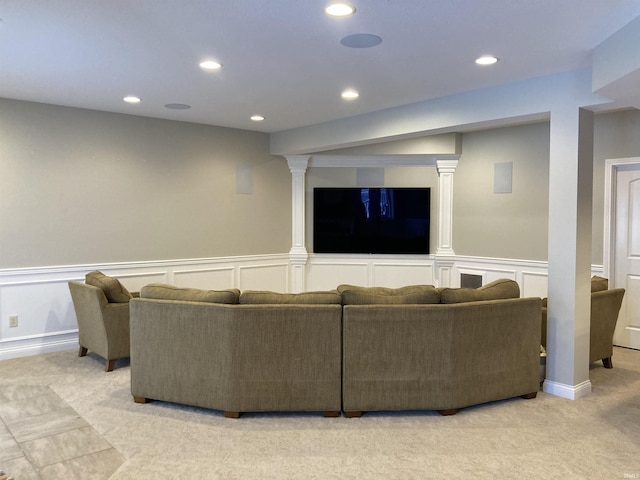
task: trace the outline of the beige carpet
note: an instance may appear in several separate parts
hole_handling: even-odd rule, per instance
[[[105,373],[102,360],[94,356],[79,358],[74,350],[0,362],[0,467],[19,480],[32,479],[226,479],[433,479],[558,478],[595,479],[640,478],[640,351],[616,348],[613,356],[614,370],[605,370],[600,363],[591,365],[592,394],[575,402],[541,393],[534,400],[512,399],[461,410],[456,416],[443,417],[434,412],[372,412],[358,419],[324,418],[319,414],[246,414],[238,420],[226,419],[218,412],[158,402],[143,405],[134,403],[129,392],[130,372],[126,362],[118,363],[115,372]]]

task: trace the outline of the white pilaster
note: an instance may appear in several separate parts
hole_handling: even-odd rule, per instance
[[[305,290],[306,276],[306,265],[308,258],[305,242],[305,177],[310,157],[306,156],[288,156],[286,157],[292,177],[292,246],[289,253],[291,276],[289,286],[291,292],[301,292]]]
[[[452,243],[453,202],[454,175],[459,161],[449,159],[445,160],[437,159],[436,164],[439,180],[439,203],[438,226],[438,244],[436,252],[436,256],[451,256],[455,255]]]
[[[434,264],[436,270],[437,278],[437,287],[452,287],[454,286],[452,278],[453,269],[455,266],[455,262],[452,260],[445,260],[437,258]]]

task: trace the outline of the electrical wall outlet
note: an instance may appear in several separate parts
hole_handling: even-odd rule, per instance
[[[9,326],[10,328],[14,328],[18,327],[18,316],[16,315],[13,315],[9,316]]]

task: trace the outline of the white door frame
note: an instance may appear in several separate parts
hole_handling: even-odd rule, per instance
[[[604,274],[607,279],[613,279],[615,274],[614,268],[615,252],[615,216],[615,210],[616,180],[618,168],[635,165],[640,169],[640,157],[628,157],[630,158],[610,159],[605,160],[604,220],[603,263]]]

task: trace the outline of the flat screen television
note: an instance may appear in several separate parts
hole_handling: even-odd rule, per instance
[[[415,254],[429,254],[430,216],[430,188],[404,188],[314,188],[313,203],[313,252],[318,253]]]

